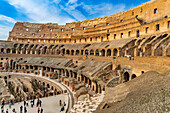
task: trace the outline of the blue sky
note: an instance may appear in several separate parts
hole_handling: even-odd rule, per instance
[[[141,4],[150,0],[0,0],[0,40],[6,40],[8,37],[9,32],[17,21],[22,22],[26,22],[47,23],[57,23],[61,25],[66,23],[75,21],[75,22],[79,21],[83,21],[83,20],[96,18],[106,16],[108,16],[118,12],[128,10],[131,8]]]

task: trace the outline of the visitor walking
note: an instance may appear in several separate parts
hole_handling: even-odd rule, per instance
[[[26,105],[28,106],[28,101],[26,101]]]
[[[23,109],[23,106],[20,106],[20,113],[22,113]]]
[[[14,107],[12,111],[14,112],[12,113],[16,113],[16,112]]]
[[[61,107],[62,104],[62,101],[60,99],[59,103]]]
[[[27,113],[27,109],[28,108],[24,107],[24,113]]]
[[[6,113],[9,113],[7,108]]]
[[[39,102],[40,108],[42,104],[42,101],[40,99]]]
[[[38,113],[40,113],[40,108],[38,106]]]
[[[24,107],[26,105],[26,101],[24,101]]]
[[[9,108],[11,108],[11,104],[12,105],[10,101],[9,106]]]
[[[39,113],[43,113],[43,108],[41,108],[41,112]]]

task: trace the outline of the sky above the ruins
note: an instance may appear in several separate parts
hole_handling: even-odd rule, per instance
[[[17,21],[22,22],[26,22],[47,23],[53,23],[64,24],[69,22],[78,21],[82,21],[87,19],[91,19],[106,16],[108,16],[121,11],[125,11],[130,9],[131,8],[141,4],[150,0],[0,0],[0,40],[6,40],[8,36],[9,32]]]

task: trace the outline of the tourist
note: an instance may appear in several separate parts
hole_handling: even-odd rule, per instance
[[[26,101],[26,105],[28,106],[28,101]]]
[[[41,112],[39,113],[43,113],[43,108],[41,108]]]
[[[4,98],[2,101],[2,106],[6,105],[5,104]]]
[[[34,107],[34,100],[32,102]]]
[[[38,106],[38,113],[40,113],[40,108]]]
[[[60,112],[64,111],[64,106],[62,106]]]
[[[4,109],[2,105],[1,108],[1,113],[4,113]]]
[[[42,101],[40,99],[39,102],[40,107],[41,107]]]
[[[13,106],[14,104],[14,100],[13,99],[11,103],[12,103]]]
[[[9,108],[11,108],[11,104],[12,105],[10,101],[9,106]]]
[[[6,113],[8,113],[8,109],[7,108]]]
[[[27,109],[28,108],[24,107],[24,113],[27,113]]]
[[[12,113],[16,113],[16,112],[14,107],[12,111],[14,112]]]
[[[63,105],[64,106],[66,106],[65,101]]]
[[[23,109],[23,106],[20,106],[20,113],[22,113]]]
[[[26,105],[26,101],[24,101],[24,107]]]
[[[62,104],[62,101],[60,99],[59,103],[61,107]]]

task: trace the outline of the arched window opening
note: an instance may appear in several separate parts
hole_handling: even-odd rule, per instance
[[[130,73],[126,72],[124,74],[124,82],[130,81],[129,80],[129,74]]]
[[[96,56],[99,56],[99,50],[97,49],[95,53]]]
[[[131,79],[137,78],[136,77],[136,75],[134,73],[131,77]]]
[[[90,50],[90,55],[94,55],[94,50]]]
[[[109,48],[107,51],[107,56],[111,56],[111,50]]]

